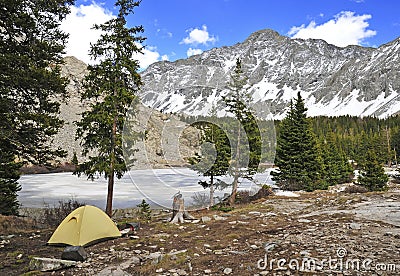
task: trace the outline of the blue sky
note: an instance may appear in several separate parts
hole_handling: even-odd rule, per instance
[[[285,36],[304,38],[321,38],[332,44],[342,47],[351,44],[376,47],[400,37],[400,1],[396,0],[282,0],[275,1],[259,0],[143,0],[140,6],[135,10],[135,14],[128,17],[129,26],[143,25],[145,30],[144,36],[148,38],[144,44],[146,48],[144,55],[137,56],[143,68],[158,60],[167,60],[174,61],[215,47],[228,46],[244,41],[252,32],[267,28],[272,29]],[[61,27],[70,34],[70,42],[67,48],[67,54],[76,56],[86,62],[90,62],[87,53],[90,42],[94,42],[99,35],[89,28],[95,23],[101,23],[112,17],[116,12],[114,1],[104,0],[77,0],[76,5]]]

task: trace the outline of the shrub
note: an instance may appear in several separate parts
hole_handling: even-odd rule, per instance
[[[70,199],[67,201],[60,201],[58,202],[58,206],[54,205],[51,209],[48,204],[45,204],[46,206],[43,213],[41,220],[42,223],[51,227],[59,225],[67,215],[68,215],[74,210],[79,207],[86,205],[85,203],[78,202],[78,201],[74,199]]]
[[[141,203],[136,206],[140,209],[138,209],[138,216],[141,220],[150,221],[152,216],[150,206],[145,200],[144,198]]]
[[[192,197],[191,195],[192,202],[192,206],[196,208],[204,208],[209,207],[210,203],[210,198],[208,194],[204,193],[196,192]]]
[[[230,211],[234,210],[234,207],[229,206],[223,203],[219,203],[211,207],[211,210],[226,212],[230,212]]]

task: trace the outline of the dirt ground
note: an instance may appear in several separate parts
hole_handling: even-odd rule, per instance
[[[325,191],[321,192],[303,193],[298,197],[288,197],[270,196],[250,204],[236,206],[234,210],[227,212],[205,210],[192,213],[198,220],[177,225],[165,222],[168,215],[161,215],[147,223],[143,223],[139,230],[124,237],[99,243],[85,248],[89,258],[84,262],[79,262],[73,267],[50,272],[29,271],[29,263],[33,257],[60,258],[64,248],[45,245],[54,229],[39,229],[28,219],[21,219],[1,217],[0,260],[0,275],[254,275],[400,275],[400,186],[393,185],[388,192],[379,193],[349,194]],[[134,220],[133,218],[126,217],[117,219],[121,223]]]

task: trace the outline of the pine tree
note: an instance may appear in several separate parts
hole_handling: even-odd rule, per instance
[[[272,178],[282,188],[288,190],[305,190],[310,191],[321,188],[325,188],[322,179],[322,162],[320,152],[315,135],[312,130],[311,123],[306,114],[307,110],[299,92],[295,104],[291,103],[289,111],[285,119],[281,122],[279,135],[277,139],[277,147],[275,160],[275,164],[279,169],[279,171],[271,172]]]
[[[329,186],[348,182],[351,180],[352,168],[345,155],[341,149],[337,145],[338,143],[333,137],[334,134],[331,132],[326,135],[324,141],[320,144],[322,144],[323,172],[323,177],[325,181],[327,186]]]
[[[71,164],[75,165],[76,167],[79,163],[76,152],[74,150],[73,155],[73,156],[71,160]]]
[[[88,74],[84,81],[85,90],[81,96],[82,100],[91,100],[90,110],[82,113],[82,119],[77,123],[77,137],[82,137],[83,155],[88,156],[88,160],[78,166],[76,174],[80,175],[84,173],[92,180],[97,172],[108,180],[108,188],[106,212],[111,217],[114,182],[114,177],[121,178],[127,169],[123,156],[123,145],[122,134],[128,110],[132,104],[134,114],[134,107],[137,100],[136,93],[142,84],[140,76],[137,71],[139,67],[138,61],[131,58],[136,53],[141,53],[141,44],[145,39],[137,34],[143,33],[143,26],[138,26],[131,28],[126,27],[126,18],[141,2],[130,0],[118,0],[115,4],[119,11],[117,17],[110,20],[100,25],[95,25],[95,29],[103,32],[99,40],[91,46],[90,55],[94,60],[99,60],[98,64],[88,66]],[[134,143],[132,139],[130,146]]]
[[[246,90],[247,79],[242,69],[242,64],[240,59],[237,59],[235,68],[231,75],[231,79],[228,84],[228,88],[230,91],[223,99],[227,107],[227,111],[231,113],[236,119],[229,137],[231,141],[232,152],[231,167],[229,173],[233,176],[232,191],[229,200],[229,204],[233,205],[235,201],[240,178],[250,178],[257,172],[259,164],[261,160],[261,134],[255,117],[253,116],[252,111],[248,105],[251,99],[250,93]]]
[[[62,61],[62,55],[68,35],[60,31],[59,27],[61,20],[69,13],[69,6],[73,4],[73,0],[48,1],[42,0],[34,1],[20,0],[0,1],[0,70],[1,74],[0,89],[0,149],[1,153],[0,168],[0,186],[2,197],[8,205],[3,204],[1,212],[5,214],[16,214],[18,208],[17,193],[20,189],[17,182],[19,178],[18,170],[23,164],[15,160],[22,160],[35,164],[46,165],[49,161],[66,154],[60,149],[55,150],[51,148],[50,138],[57,133],[63,122],[58,118],[59,104],[53,98],[65,94],[66,79],[60,77],[60,65]]]
[[[380,191],[385,190],[388,180],[388,176],[385,174],[383,166],[379,162],[375,152],[371,150],[367,152],[364,161],[361,166],[361,170],[360,175],[358,180],[359,184],[365,187],[370,191]]]
[[[210,206],[214,206],[214,190],[219,186],[225,183],[215,177],[226,175],[229,168],[229,163],[231,156],[229,140],[224,130],[219,126],[217,118],[215,114],[211,114],[210,120],[206,122],[198,122],[194,125],[201,130],[201,140],[202,144],[201,149],[201,154],[190,159],[190,163],[192,164],[191,168],[206,177],[210,177],[210,181],[198,181],[204,188],[210,188]],[[222,185],[223,188],[226,185]]]
[[[137,206],[139,208],[138,212],[139,218],[143,220],[150,221],[151,219],[151,212],[150,205],[143,199],[140,205],[139,203]]]
[[[15,158],[13,152],[6,152],[3,150],[0,156],[0,214],[5,215],[18,215],[18,209],[20,205],[17,199],[17,192],[21,190],[21,188],[17,181],[18,181],[19,177],[19,170],[22,164],[14,161]]]

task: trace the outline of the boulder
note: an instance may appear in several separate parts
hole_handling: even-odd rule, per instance
[[[87,258],[87,254],[83,246],[67,246],[64,250],[61,256],[61,259],[65,260],[78,261],[85,261]]]
[[[77,262],[68,260],[55,259],[51,258],[45,258],[33,257],[30,262],[29,265],[29,270],[51,271],[62,269],[70,267],[75,266]]]

